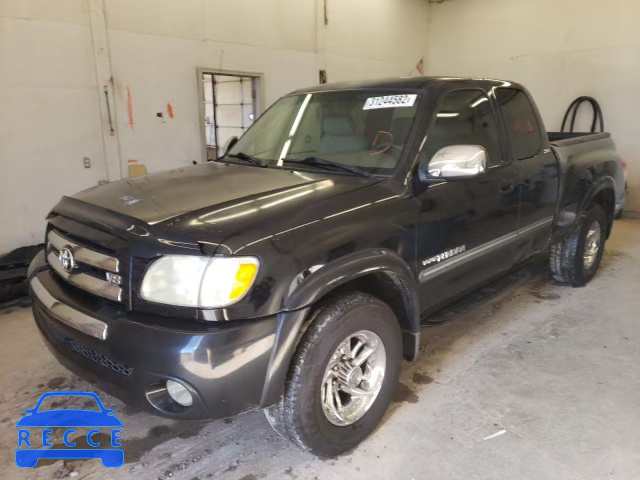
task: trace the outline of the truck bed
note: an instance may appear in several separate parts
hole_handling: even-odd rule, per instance
[[[610,138],[610,133],[606,132],[601,133],[581,132],[548,132],[549,142],[554,146],[562,147],[572,145],[608,138]]]
[[[578,132],[574,133],[558,132],[548,132],[549,141],[558,161],[561,174],[561,178],[565,179],[570,163],[574,164],[588,162],[594,151],[600,151],[599,159],[605,159],[616,158],[615,147],[609,133],[592,133]]]
[[[606,132],[601,133],[579,132],[570,133],[562,132],[548,132],[550,145],[557,159],[560,172],[559,199],[558,217],[556,221],[557,232],[562,232],[562,228],[573,223],[573,217],[578,208],[578,203],[580,196],[578,189],[580,176],[578,172],[606,164],[615,165],[610,168],[615,185],[615,207],[616,211],[620,208],[624,200],[625,184],[624,175],[610,133]]]

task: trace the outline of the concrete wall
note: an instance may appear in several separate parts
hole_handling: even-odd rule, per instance
[[[327,0],[329,24],[319,32],[318,47],[321,56],[325,52],[329,82],[354,79],[379,78],[387,76],[402,76],[417,75],[415,67],[420,58],[425,55],[428,23],[428,0]]]
[[[636,27],[640,14],[640,3],[636,0],[535,0],[447,0],[441,3],[431,3],[429,19],[430,23],[427,44],[427,74],[491,77],[516,80],[525,84],[537,101],[548,130],[559,130],[564,112],[572,100],[581,95],[592,95],[600,102],[605,119],[605,129],[611,132],[621,154],[627,162],[631,196],[625,208],[640,211],[640,125],[637,115],[640,110],[640,30]],[[585,105],[581,114],[581,127],[590,126],[591,114]]]
[[[499,77],[521,81],[533,92],[549,130],[558,129],[564,110],[571,100],[582,93],[595,96],[602,105],[606,123],[629,166],[631,198],[626,207],[640,211],[640,137],[640,124],[635,117],[640,108],[640,33],[635,24],[640,15],[640,2],[633,0],[598,1],[594,0],[446,0],[441,3],[415,0],[327,0],[328,25],[324,24],[323,0],[0,0],[0,252],[42,241],[45,214],[59,197],[126,174],[129,160],[144,163],[150,172],[185,165],[203,159],[196,67],[263,74],[264,107],[292,89],[318,83],[318,69],[326,69],[329,81],[415,74],[414,64],[425,55],[426,74]],[[115,135],[109,137],[103,88],[107,84],[112,100]],[[91,169],[83,169],[83,157],[91,159]]]
[[[0,0],[0,252],[43,241],[44,216],[61,195],[70,194],[104,180],[113,180],[126,172],[130,160],[145,164],[150,172],[187,165],[202,158],[197,67],[263,74],[264,107],[290,90],[318,83],[318,68],[327,69],[329,81],[409,74],[425,51],[427,0],[376,0],[374,7],[368,0],[327,0],[328,25],[324,25],[323,0]],[[112,96],[115,136],[108,134],[104,85]],[[83,157],[90,157],[91,169],[83,168]]]
[[[38,243],[43,240],[43,221],[48,209],[65,193],[87,187],[106,177],[88,8],[84,1],[45,2],[10,0],[0,0],[0,252],[22,245]],[[93,168],[83,169],[83,157],[89,157]]]

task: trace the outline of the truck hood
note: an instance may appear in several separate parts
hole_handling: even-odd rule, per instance
[[[294,171],[275,168],[264,168],[215,162],[210,162],[189,167],[118,181],[88,189],[76,194],[72,198],[143,222],[151,227],[173,230],[199,240],[218,240],[247,227],[247,220],[254,217],[262,223],[275,214],[282,216],[318,201],[378,183],[381,179],[303,171]]]

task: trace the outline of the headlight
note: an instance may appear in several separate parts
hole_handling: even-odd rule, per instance
[[[142,283],[141,292],[142,299],[152,302],[180,306],[207,308],[219,308],[228,306],[241,300],[249,291],[257,275],[259,267],[259,260],[254,257],[204,257],[184,255],[165,255],[154,261],[147,270]]]

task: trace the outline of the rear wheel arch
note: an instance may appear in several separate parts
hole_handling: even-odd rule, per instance
[[[579,227],[580,221],[594,204],[600,205],[603,209],[608,220],[606,232],[607,239],[610,233],[614,218],[615,204],[615,182],[613,178],[605,175],[594,180],[595,174],[588,169],[589,175],[566,174],[565,183],[575,184],[577,188],[562,188],[558,210],[555,216],[554,230],[552,238],[554,242],[562,241]]]
[[[606,238],[608,238],[610,234],[615,216],[615,189],[609,186],[604,185],[594,193],[591,197],[588,207],[595,204],[601,206],[606,215],[607,219]]]
[[[615,206],[615,182],[612,177],[604,175],[596,179],[583,179],[577,183],[582,186],[577,191],[582,189],[582,193],[578,194],[580,198],[577,203],[578,207],[576,212],[577,214],[574,222],[571,227],[574,228],[578,225],[579,221],[589,210],[595,204],[600,205],[603,209],[610,223],[609,228],[613,221]]]

